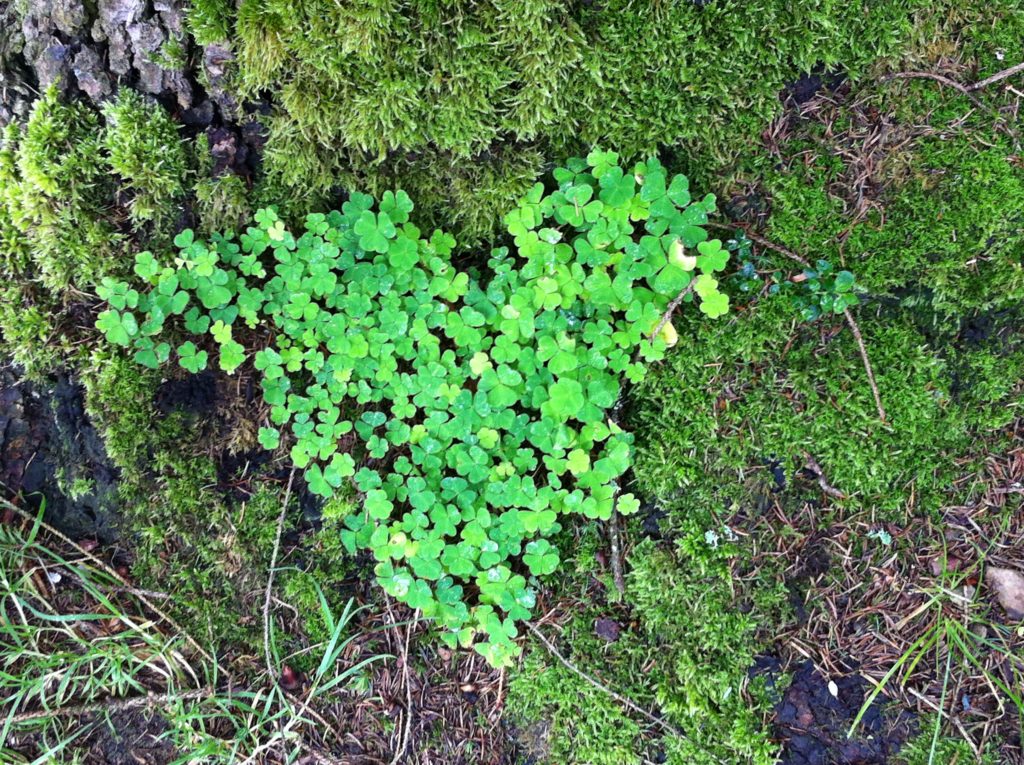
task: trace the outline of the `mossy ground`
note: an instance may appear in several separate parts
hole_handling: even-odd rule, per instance
[[[967,83],[1024,59],[1024,14],[1015,3],[661,3],[642,9],[627,3],[500,2],[491,4],[274,2],[195,0],[190,17],[196,39],[234,45],[239,88],[274,94],[263,173],[253,189],[237,175],[212,175],[205,138],[184,141],[159,106],[125,95],[101,113],[45,93],[22,134],[11,127],[0,148],[0,322],[5,352],[37,378],[60,365],[74,367],[87,388],[87,407],[120,473],[122,510],[139,586],[174,592],[173,611],[196,636],[253,664],[261,649],[260,605],[287,469],[285,459],[224,472],[252,450],[254,413],[226,396],[201,415],[157,410],[158,377],[96,343],[90,294],[103,275],[126,273],[138,248],[165,249],[185,206],[201,231],[238,227],[260,203],[297,215],[337,202],[342,187],[373,192],[402,185],[417,201],[425,223],[441,223],[472,243],[492,238],[502,211],[553,162],[596,142],[631,156],[655,149],[765,237],[811,260],[823,258],[854,272],[866,291],[856,313],[888,417],[879,420],[855,339],[840,316],[805,324],[783,297],[734,290],[736,312],[718,323],[677,321],[681,344],[630,397],[626,423],[640,437],[632,482],[649,504],[624,530],[626,589],[617,595],[603,530],[587,524],[565,533],[566,566],[546,583],[549,612],[538,627],[572,662],[663,719],[675,732],[637,715],[563,666],[528,634],[523,664],[479,696],[513,723],[521,760],[585,765],[773,763],[780,750],[769,723],[786,678],[753,678],[749,670],[764,653],[786,659],[811,642],[819,663],[874,671],[899,657],[900,642],[876,656],[863,634],[889,636],[904,612],[833,630],[828,610],[843,591],[846,603],[883,603],[912,611],[937,578],[919,570],[948,546],[971,549],[959,522],[968,507],[984,550],[1018,540],[1019,503],[991,501],[1007,473],[991,469],[1015,449],[1024,358],[1020,305],[1024,294],[1024,171],[1016,131],[1016,94],[998,84],[970,98],[930,80],[882,80],[886,71],[937,71]],[[363,589],[359,562],[344,557],[329,520],[319,534],[289,517],[281,591],[297,616],[286,618],[297,650],[324,639],[315,581],[336,605]],[[930,760],[931,728],[922,720],[922,734],[901,755],[909,765],[973,758],[972,748],[946,727]],[[437,656],[424,634],[415,673],[424,684],[469,673],[483,685],[487,673]],[[786,100],[785,86],[811,69],[845,73],[847,82],[800,105]],[[800,270],[780,255],[756,248],[755,265],[765,280]],[[1020,742],[1010,740],[982,742],[993,763]],[[395,727],[390,719],[373,723],[383,752]],[[823,571],[815,568],[816,546],[829,546]],[[965,713],[961,722],[975,736],[981,719]],[[885,601],[897,582],[913,596]],[[823,497],[819,476],[845,497]],[[978,621],[999,622],[997,610],[987,608]],[[374,675],[366,684],[401,691]],[[502,754],[476,751],[482,763]]]
[[[835,592],[866,609],[885,600],[871,567],[893,568],[910,591],[930,585],[915,569],[942,547],[943,529],[954,527],[949,508],[975,505],[993,488],[978,474],[985,462],[1014,448],[1024,362],[1021,323],[1024,179],[1013,134],[998,116],[1014,99],[999,91],[978,94],[985,108],[932,81],[888,82],[866,76],[801,107],[791,102],[763,149],[744,158],[726,192],[730,209],[774,242],[811,260],[826,259],[853,271],[868,292],[856,312],[888,417],[880,422],[855,340],[841,317],[805,324],[783,297],[738,295],[736,315],[718,324],[677,322],[685,345],[634,391],[628,421],[640,438],[634,476],[637,490],[653,499],[670,542],[639,542],[625,558],[631,569],[623,644],[646,646],[642,659],[592,636],[600,604],[570,619],[561,646],[610,685],[671,715],[671,696],[655,694],[667,671],[677,694],[694,686],[691,675],[715,676],[720,688],[740,689],[746,679],[741,666],[760,652],[794,653],[781,636],[811,643],[816,658],[854,665],[876,658],[849,652],[859,642],[827,610]],[[538,645],[513,687],[532,719],[548,720],[551,762],[641,761],[641,720],[614,725],[583,682],[554,666]],[[904,57],[908,68],[930,71],[949,65],[958,79],[980,78],[1022,57],[1019,12],[992,9],[944,11],[920,19]],[[719,717],[728,707],[706,701],[685,721],[707,734],[727,762],[773,761],[748,743],[763,740],[767,706],[745,705],[746,717],[729,710],[727,718],[756,725],[722,726]],[[688,577],[716,556],[704,536],[731,525],[742,535],[726,547],[735,557],[732,571],[718,562],[723,578]],[[986,518],[981,544],[1013,542],[1001,529],[1012,523],[1020,505],[1011,501]],[[650,639],[650,621],[679,629],[674,646],[701,646],[695,653],[668,651]],[[759,271],[790,274],[801,268],[770,250],[758,254]],[[928,762],[932,727],[922,725],[922,739],[907,748],[908,762]],[[952,738],[939,738],[937,763],[973,750]],[[845,498],[823,497],[808,456]],[[706,649],[724,642],[709,629],[726,628],[733,661]],[[872,666],[890,667],[910,643],[903,641]],[[797,612],[787,610],[782,581],[796,595]],[[649,731],[648,753],[662,748],[661,733]],[[896,537],[891,549],[876,540],[882,532]],[[882,133],[882,152],[863,144]],[[743,629],[729,622],[736,610],[743,611]],[[892,633],[892,622],[881,622],[880,641]],[[826,571],[806,572],[821,556]],[[580,588],[569,587],[565,597],[576,603]],[[659,595],[653,600],[638,596],[647,587]],[[986,35],[960,35],[968,27]],[[1011,708],[1006,730],[1015,730]],[[876,650],[860,639],[860,651]],[[761,593],[751,608],[750,591]]]

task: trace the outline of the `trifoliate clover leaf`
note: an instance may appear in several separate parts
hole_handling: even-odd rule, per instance
[[[470,360],[470,369],[475,376],[479,376],[488,370],[492,369],[493,366],[487,353],[482,351],[477,351]]]
[[[207,352],[204,350],[198,350],[193,342],[188,341],[178,347],[179,361],[180,366],[186,370],[194,374],[199,372],[205,369],[207,365]]]
[[[722,249],[721,241],[716,239],[699,242],[697,245],[697,249],[700,254],[697,258],[697,265],[703,273],[708,273],[721,271],[725,268],[729,258],[729,251]]]
[[[120,312],[114,309],[109,309],[99,314],[96,323],[97,329],[103,331],[107,339],[114,344],[126,347],[130,344],[131,339],[139,333],[139,327],[136,319],[131,311]]]
[[[180,249],[183,250],[191,246],[194,241],[194,232],[190,229],[185,229],[175,236],[173,241],[175,246]]]
[[[530,542],[526,545],[523,559],[533,575],[540,576],[551,574],[557,569],[559,558],[557,550],[545,539],[541,539]]]
[[[703,298],[710,296],[718,291],[718,281],[709,274],[700,274],[694,282],[694,291]]]
[[[406,271],[410,269],[419,262],[417,243],[413,240],[405,236],[400,236],[393,241],[387,251],[388,255],[388,259],[392,267],[400,271]]]
[[[185,313],[184,318],[185,327],[187,331],[194,335],[202,335],[208,331],[210,324],[210,317],[205,314],[201,314],[198,308],[191,308]]]
[[[481,446],[485,449],[494,449],[497,444],[499,443],[500,435],[498,431],[492,428],[481,428],[477,434]]]
[[[578,476],[586,472],[590,469],[590,457],[586,452],[580,449],[574,449],[568,454],[567,461],[567,468],[572,474]]]
[[[530,534],[537,533],[546,534],[555,526],[557,519],[557,513],[552,510],[529,510],[520,512],[520,518],[525,532]]]
[[[274,450],[278,448],[280,444],[280,433],[276,428],[260,427],[258,434],[258,440],[265,450]]]
[[[387,497],[386,493],[378,489],[367,491],[364,505],[371,518],[378,520],[385,520],[389,518],[393,509],[393,504]]]
[[[387,191],[382,195],[379,207],[381,211],[387,214],[394,223],[399,224],[406,223],[409,219],[409,214],[414,208],[413,202],[406,192],[400,190],[396,192]]]
[[[254,214],[254,219],[262,228],[266,229],[273,225],[278,219],[276,211],[272,208],[261,208]]]
[[[333,493],[333,489],[324,478],[323,473],[319,465],[314,464],[307,468],[304,474],[310,492],[325,498],[330,498]]]
[[[395,236],[396,230],[390,218],[386,212],[382,212],[377,215],[368,210],[360,215],[353,228],[355,234],[359,236],[359,246],[364,250],[370,252],[387,253],[389,248],[389,240]]]
[[[97,289],[97,293],[100,298],[108,302],[112,308],[119,310],[138,307],[139,293],[133,289],[125,282],[119,282],[105,276]]]
[[[593,173],[594,177],[599,179],[612,169],[618,166],[619,156],[616,152],[594,149],[587,155],[586,160],[587,164],[593,168]]]
[[[136,255],[135,260],[134,272],[145,281],[149,282],[160,273],[161,268],[155,259],[152,253],[147,251]]]
[[[652,286],[656,293],[671,297],[674,297],[690,284],[692,277],[690,273],[681,269],[675,265],[669,264],[661,269],[654,280]]]
[[[724,315],[728,312],[729,303],[728,296],[720,292],[714,292],[701,297],[700,310],[710,318],[715,318]]]
[[[674,235],[678,236],[684,245],[691,248],[696,246],[701,242],[705,241],[708,237],[706,230],[698,225],[684,224],[679,225],[674,225],[671,230]]]
[[[226,325],[223,321],[218,320],[211,326],[210,331],[217,343],[222,344],[229,342],[232,338],[232,329],[230,325]]]
[[[586,402],[581,384],[573,379],[561,379],[551,385],[548,389],[548,400],[545,405],[548,412],[556,421],[564,422],[580,413]]]
[[[229,340],[221,345],[219,357],[220,368],[231,375],[245,360],[245,352],[243,346],[239,343],[233,340]]]
[[[165,342],[155,344],[150,338],[141,338],[135,343],[138,349],[134,356],[136,362],[151,369],[156,369],[168,360],[170,351],[170,345]]]
[[[667,195],[675,205],[681,208],[687,206],[691,200],[691,196],[689,190],[689,181],[684,175],[675,175],[672,180],[667,192]]]
[[[623,494],[618,498],[617,507],[618,512],[623,515],[631,515],[637,512],[640,507],[640,502],[633,494],[627,493],[628,494]]]

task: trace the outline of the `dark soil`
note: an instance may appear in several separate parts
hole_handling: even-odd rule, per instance
[[[0,482],[7,498],[35,510],[45,502],[46,520],[74,539],[97,539],[106,543],[116,538],[117,506],[116,487],[117,473],[107,457],[101,439],[84,412],[84,390],[66,375],[58,375],[51,386],[41,387],[22,381],[14,367],[0,365]]]
[[[217,403],[217,382],[215,374],[209,369],[196,374],[179,379],[172,379],[164,382],[157,388],[154,403],[158,411],[166,415],[175,411],[183,411],[191,414],[206,415],[212,413]]]
[[[865,700],[866,681],[858,675],[851,674],[834,679],[836,696],[830,691],[829,682],[816,671],[809,660],[796,670],[792,683],[776,707],[774,723],[776,732],[784,745],[779,765],[885,765],[914,731],[913,718],[905,712],[892,720],[877,698],[866,711],[854,737],[848,739],[847,734]]]
[[[810,101],[820,93],[836,91],[846,80],[846,76],[843,72],[827,71],[820,64],[811,71],[788,85],[783,92],[782,97],[784,102],[791,102],[796,105],[800,105]]]
[[[89,749],[85,759],[86,765],[164,765],[176,761],[178,754],[168,739],[159,737],[167,730],[167,724],[163,717],[155,713],[141,710],[126,710],[112,714],[109,725],[101,722],[88,744]]]

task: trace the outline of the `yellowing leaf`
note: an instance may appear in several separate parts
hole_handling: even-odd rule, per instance
[[[678,334],[672,322],[668,320],[662,328],[659,335],[665,342],[667,347],[674,347],[678,341]]]
[[[692,271],[696,267],[697,261],[696,256],[689,256],[685,254],[685,250],[683,244],[680,239],[675,239],[670,247],[669,258],[670,263],[685,271]]]

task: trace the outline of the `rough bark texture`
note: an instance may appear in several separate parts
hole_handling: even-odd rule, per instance
[[[26,115],[34,92],[54,84],[69,96],[80,95],[98,105],[126,85],[158,99],[191,127],[206,128],[218,119],[230,121],[238,112],[238,105],[226,88],[232,53],[227,48],[215,45],[198,49],[186,31],[184,6],[180,0],[98,0],[94,3],[77,0],[25,0],[24,4],[0,0],[0,125]]]

